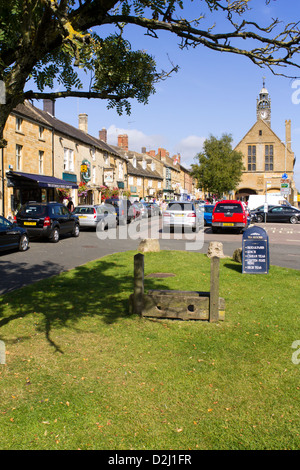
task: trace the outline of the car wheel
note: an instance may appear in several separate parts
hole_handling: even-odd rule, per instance
[[[264,220],[264,216],[260,215],[257,215],[257,221],[258,223],[262,223]]]
[[[57,243],[59,240],[59,230],[56,226],[53,230],[49,239],[52,243]]]
[[[100,231],[104,231],[105,229],[105,224],[104,220],[101,220],[99,224],[99,229]]]
[[[290,222],[291,224],[295,224],[299,221],[298,220],[296,216],[292,216],[291,218],[290,216]]]
[[[80,229],[78,224],[75,224],[75,225],[72,232],[72,236],[77,237],[78,237],[80,233]]]
[[[19,251],[23,251],[22,252],[27,250],[29,246],[29,239],[27,235],[22,235],[19,242]]]

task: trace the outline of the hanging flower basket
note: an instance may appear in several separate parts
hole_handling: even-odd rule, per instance
[[[57,189],[58,193],[58,197],[60,201],[61,202],[66,199],[70,199],[71,195],[70,194],[70,189],[63,188],[59,188]]]
[[[86,197],[88,193],[88,189],[86,183],[82,182],[80,182],[78,186],[78,197]]]

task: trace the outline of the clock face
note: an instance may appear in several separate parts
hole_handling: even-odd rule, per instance
[[[260,116],[262,119],[266,119],[267,117],[267,111],[263,110],[261,111],[260,112]]]

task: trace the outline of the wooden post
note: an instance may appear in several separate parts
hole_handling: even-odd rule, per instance
[[[134,282],[133,305],[133,313],[141,315],[143,307],[144,285],[144,254],[139,253],[134,256]]]
[[[210,286],[210,294],[209,317],[209,322],[215,322],[219,320],[219,261],[220,263],[219,257],[212,257],[211,260]]]

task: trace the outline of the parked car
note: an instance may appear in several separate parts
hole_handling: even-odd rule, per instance
[[[204,214],[204,225],[207,226],[212,224],[212,213],[214,208],[214,204],[204,204],[200,206],[200,210],[203,210]]]
[[[0,216],[0,251],[11,250],[17,247],[21,251],[26,251],[29,246],[29,237],[27,233],[26,229],[19,227],[15,224],[10,222],[9,220],[2,216]]]
[[[140,202],[136,201],[133,204],[133,205],[137,212],[136,219],[143,218],[149,217],[148,216],[148,210],[144,204]]]
[[[252,220],[259,222],[264,222],[265,219],[267,223],[268,222],[288,222],[294,224],[298,223],[300,220],[300,210],[296,208],[290,206],[284,205],[279,205],[277,206],[269,206],[266,213],[259,211],[253,211],[252,216]]]
[[[214,234],[221,229],[231,230],[233,229],[237,230],[241,232],[246,229],[250,222],[250,218],[247,211],[244,206],[242,202],[237,200],[223,200],[216,203],[213,210],[212,217],[212,230]]]
[[[185,227],[190,228],[194,231],[198,232],[200,228],[203,223],[203,213],[199,210],[198,205],[194,204],[194,202],[184,202],[174,201],[169,203],[166,209],[163,213],[163,230],[173,228],[177,226],[183,228]]]
[[[148,217],[152,217],[154,216],[161,215],[161,210],[159,206],[155,203],[151,202],[145,202],[144,205],[147,210],[148,214]]]
[[[75,237],[79,237],[79,221],[78,217],[69,211],[63,204],[55,202],[42,203],[36,202],[30,202],[21,206],[15,217],[16,224],[20,227],[26,228],[29,238],[36,237],[44,237],[55,243],[59,241],[60,235],[69,233]]]
[[[86,205],[78,206],[75,208],[73,213],[78,216],[81,227],[95,227],[99,224],[98,228],[102,231],[106,228],[116,227],[117,223],[117,214],[114,206],[106,204],[102,205]]]
[[[261,205],[254,210],[250,210],[249,214],[250,214],[251,221],[256,222],[254,221],[258,221],[257,219],[257,215],[262,223],[264,220],[264,205]],[[269,205],[268,208],[269,209],[272,207],[274,207],[274,205]],[[261,216],[263,217],[260,217]]]
[[[136,216],[137,216],[136,209],[133,205],[128,199],[111,198],[105,200],[105,203],[114,207],[117,215],[117,218],[118,224],[123,225],[135,220]]]

